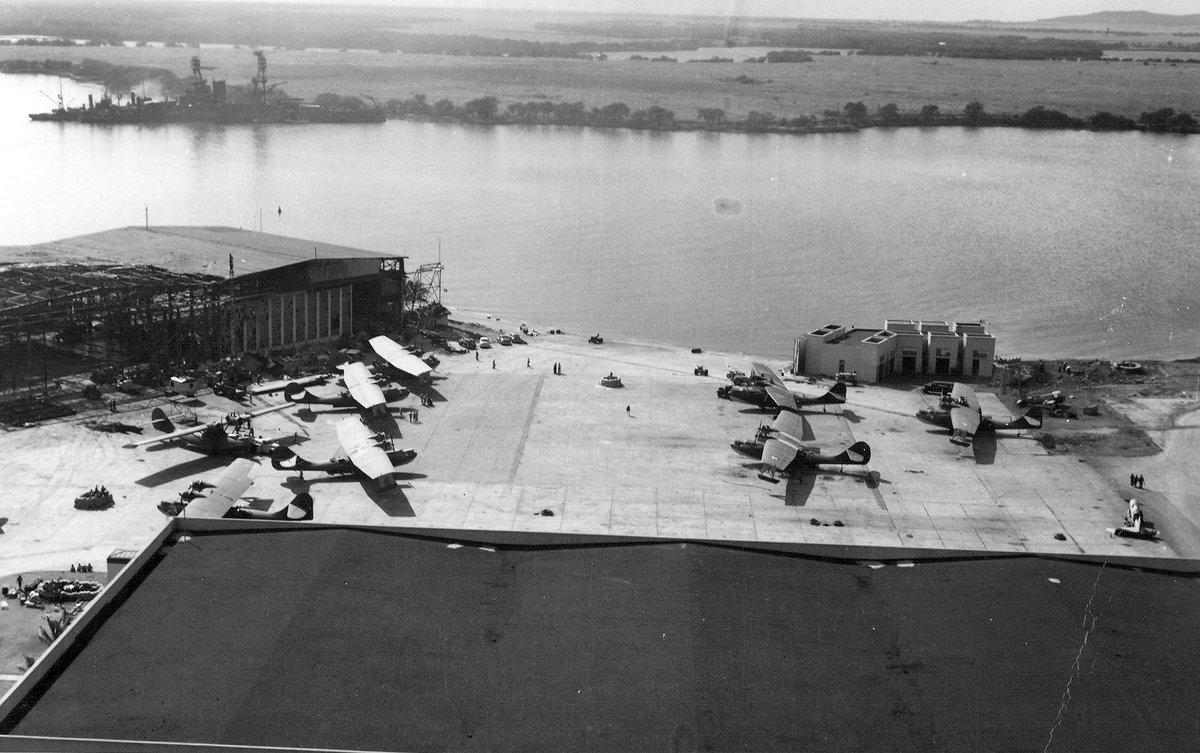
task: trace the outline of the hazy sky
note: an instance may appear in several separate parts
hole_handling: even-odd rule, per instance
[[[1027,21],[1058,16],[1083,14],[1107,10],[1141,10],[1171,14],[1200,14],[1200,3],[1196,0],[669,0],[478,0],[376,0],[370,3],[359,0],[254,0],[260,2],[305,3],[407,7],[486,8],[492,9],[515,8],[557,10],[630,12],[639,13],[691,13],[721,16],[739,15],[780,16],[804,18],[848,18],[959,21],[981,19],[1008,21]],[[219,0],[223,2],[236,2],[240,0]]]

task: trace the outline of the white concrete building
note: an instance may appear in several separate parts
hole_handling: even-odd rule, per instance
[[[883,329],[849,327],[836,324],[825,325],[795,340],[792,370],[797,373],[832,377],[839,373],[856,373],[859,380],[865,382],[883,381],[893,375],[929,375],[959,378],[965,380],[991,378],[995,353],[995,338],[987,332],[983,322],[958,322],[888,319]]]

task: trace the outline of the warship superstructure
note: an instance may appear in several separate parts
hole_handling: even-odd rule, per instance
[[[89,94],[87,106],[67,108],[60,99],[59,106],[50,112],[29,114],[34,121],[75,122],[98,124],[136,124],[185,122],[235,124],[258,123],[374,123],[386,120],[383,109],[375,104],[359,107],[332,107],[286,96],[275,91],[277,84],[268,84],[266,55],[260,50],[256,50],[257,68],[249,91],[227,86],[224,80],[207,80],[199,56],[191,57],[191,75],[184,93],[175,100],[155,100],[130,93],[125,103],[106,95],[97,101]]]

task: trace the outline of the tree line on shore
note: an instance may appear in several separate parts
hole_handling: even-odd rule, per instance
[[[701,130],[742,132],[805,133],[852,130],[869,127],[994,126],[1039,129],[1200,133],[1200,124],[1192,114],[1165,107],[1142,113],[1136,118],[1101,111],[1085,119],[1039,105],[1018,113],[989,113],[980,101],[971,101],[959,113],[943,112],[939,106],[928,103],[915,112],[902,110],[894,103],[885,104],[872,111],[862,102],[847,102],[839,109],[827,109],[815,115],[780,116],[755,109],[738,118],[718,107],[699,108],[694,118],[679,117],[674,111],[657,105],[636,110],[621,102],[590,108],[582,102],[555,102],[545,99],[504,104],[494,96],[478,97],[460,105],[446,98],[431,102],[420,92],[408,99],[390,99],[381,106],[388,115],[418,120],[465,122],[485,124],[534,124],[662,130]],[[168,93],[182,91],[183,81],[166,69],[116,65],[88,58],[77,64],[64,60],[0,60],[0,72],[56,74],[103,84],[113,91],[130,91],[146,80],[155,80]],[[324,92],[313,101],[337,109],[359,109],[375,106],[358,97]]]
[[[657,106],[636,110],[621,102],[589,108],[582,102],[554,102],[543,100],[510,103],[504,107],[494,96],[476,98],[459,105],[446,98],[430,103],[424,94],[416,94],[410,99],[389,99],[383,106],[388,115],[412,119],[497,124],[559,125],[662,130],[700,130],[768,133],[806,133],[851,130],[872,127],[990,126],[1041,129],[1200,133],[1200,124],[1193,115],[1166,107],[1142,114],[1136,119],[1103,111],[1085,119],[1038,105],[1020,113],[989,113],[980,101],[969,102],[960,113],[943,112],[939,106],[927,103],[918,112],[902,111],[894,102],[880,106],[873,112],[862,102],[847,102],[841,109],[827,109],[816,115],[780,117],[768,112],[751,110],[742,118],[732,118],[723,108],[698,108],[695,119],[679,118],[673,110]],[[345,107],[363,106],[349,101],[335,103]]]

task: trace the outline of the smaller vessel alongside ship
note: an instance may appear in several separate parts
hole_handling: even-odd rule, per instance
[[[267,61],[263,51],[255,51],[257,71],[251,81],[252,89],[248,92],[239,90],[232,97],[224,80],[206,80],[198,55],[191,58],[191,78],[184,93],[176,100],[154,100],[131,93],[124,104],[107,95],[96,101],[89,94],[87,106],[65,107],[60,93],[57,107],[50,112],[29,114],[32,121],[75,122],[95,124],[212,123],[226,124],[323,123],[381,123],[387,119],[383,111],[377,104],[358,107],[330,106],[285,96],[274,91],[277,84],[267,85]]]

